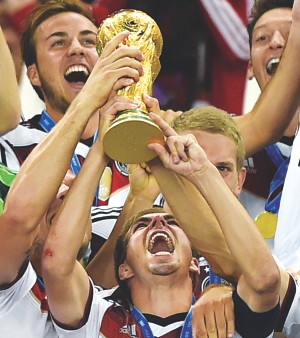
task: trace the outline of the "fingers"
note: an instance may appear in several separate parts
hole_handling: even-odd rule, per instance
[[[124,87],[130,86],[139,81],[141,76],[144,74],[142,63],[144,57],[140,50],[136,47],[131,47],[121,44],[128,36],[129,32],[122,32],[109,41],[104,48],[101,56],[95,65],[85,85],[85,89],[81,94],[87,102],[89,102],[94,111],[98,109],[107,102],[107,98],[111,96],[112,92],[115,92]]]
[[[217,327],[215,319],[215,313],[212,309],[211,311],[206,312],[205,319],[205,325],[206,329],[207,337],[212,338],[225,338],[223,337],[218,337]]]
[[[135,172],[140,169],[140,165],[138,164],[128,164],[128,174],[130,175],[134,173]]]
[[[193,313],[193,319],[192,323],[193,329],[193,337],[206,338],[224,338],[231,337],[227,335],[227,324],[225,319],[224,308],[221,304],[215,304],[217,303],[211,304],[208,303],[204,306],[207,308],[203,308],[198,309],[199,311]],[[194,317],[197,316],[197,318]]]
[[[100,58],[102,59],[109,58],[111,63],[116,61],[116,60],[126,56],[133,58],[139,61],[143,61],[146,59],[145,58],[142,52],[135,46],[128,46],[124,44],[123,43],[128,36],[129,34],[128,30],[118,34],[111,39],[105,46],[101,54]]]
[[[166,167],[168,167],[169,159],[169,154],[165,147],[158,143],[150,143],[149,145],[148,143],[148,148],[156,153],[162,162]]]
[[[172,136],[176,136],[177,134],[171,126],[159,116],[158,115],[151,112],[150,111],[149,115],[157,124],[160,128],[166,137]]]
[[[143,94],[143,100],[149,112],[152,112],[158,115],[160,114],[160,110],[159,101],[157,99],[150,96],[146,94]]]
[[[176,117],[182,114],[182,111],[174,111],[170,109],[169,109],[165,111],[163,110],[161,110],[159,116],[161,116],[166,122],[170,124]]]
[[[141,51],[137,47],[133,46],[127,46],[122,44],[129,35],[129,31],[125,31],[118,34],[109,41],[104,48],[102,52],[101,56],[99,60],[99,66],[101,69],[106,68],[111,72],[115,70],[119,70],[118,78],[125,77],[134,79],[135,82],[138,82],[140,77],[144,74],[143,68],[141,63],[145,58]]]
[[[210,338],[226,338],[233,337],[235,328],[234,323],[234,306],[232,298],[232,288],[224,285],[217,285],[207,289],[197,301],[193,308],[193,315],[192,319],[193,333],[193,337]]]
[[[109,55],[121,45],[129,35],[131,33],[128,31],[123,31],[115,36],[107,43],[103,49],[102,54],[101,52],[101,57],[103,57],[103,58]]]
[[[100,113],[100,117],[103,118],[111,120],[111,121],[114,120],[117,113],[126,110],[133,110],[138,108],[140,104],[132,100],[122,96],[115,94],[108,101],[100,110],[99,113]]]
[[[113,92],[116,94],[118,91],[119,90],[126,87],[131,86],[134,82],[135,81],[131,78],[122,78],[118,80],[115,84],[113,88]]]
[[[225,315],[227,326],[227,336],[228,338],[232,338],[234,336],[235,328],[234,308],[234,305],[230,298],[230,300],[226,303],[225,308]]]
[[[165,111],[160,109],[159,101],[157,99],[150,96],[146,94],[143,94],[143,100],[149,112],[150,112],[154,113],[159,116],[165,121],[169,124],[173,119],[183,113],[181,112],[183,111],[174,111],[170,109],[169,109]]]
[[[214,327],[213,329],[217,334],[218,338],[227,338],[227,326],[225,312],[224,304],[220,303],[216,305],[215,316],[215,322],[213,323]]]
[[[140,62],[132,58],[128,57],[124,57],[115,61],[111,62],[107,58],[105,61],[98,59],[99,63],[97,63],[92,73],[99,72],[103,78],[103,81],[110,82],[113,80],[115,82],[122,78],[128,79],[132,79],[134,81],[128,81],[124,80],[124,86],[132,85],[134,82],[138,82],[143,74],[143,70],[142,66]]]
[[[201,312],[194,311],[192,318],[192,329],[193,337],[198,338],[205,338],[209,337],[207,335],[205,321],[203,316]],[[197,319],[197,320],[195,319],[196,317]]]
[[[148,145],[149,149],[155,151],[162,161],[166,167],[168,165],[168,161],[166,161],[165,151],[169,154],[169,160],[171,159],[172,163],[177,164],[181,162],[188,162],[191,148],[191,155],[198,151],[199,146],[194,136],[190,134],[186,135],[177,135],[169,125],[170,133],[175,133],[175,136],[168,136],[166,139],[166,147],[153,143]],[[164,125],[166,123],[159,117],[163,121]],[[165,130],[168,128],[167,125]],[[166,133],[168,134],[168,130]],[[165,150],[163,151],[162,148]]]
[[[187,153],[186,154],[187,149],[182,141],[184,140],[180,137],[174,136],[176,137],[168,137],[166,142],[168,147],[174,164],[178,164],[180,161],[181,160],[185,162],[189,159],[188,158]]]

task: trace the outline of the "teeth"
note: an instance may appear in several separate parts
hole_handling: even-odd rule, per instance
[[[151,252],[153,248],[155,241],[156,238],[159,237],[163,237],[170,251],[173,251],[174,249],[173,243],[172,242],[168,236],[164,233],[158,233],[154,234],[150,241],[149,246],[149,251]],[[169,254],[169,252],[160,252],[160,254]]]
[[[170,255],[170,252],[162,251],[160,252],[158,252],[154,254],[154,256],[157,255],[161,256],[165,256]]]
[[[275,59],[271,59],[267,65],[267,70],[270,75],[278,64],[279,64],[280,60],[279,58],[273,58]]]
[[[82,65],[76,65],[72,66],[66,71],[65,76],[66,76],[74,72],[82,72],[87,76],[89,75],[89,71],[88,71],[87,67],[86,67]]]

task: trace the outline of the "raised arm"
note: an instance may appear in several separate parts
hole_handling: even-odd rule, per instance
[[[187,178],[201,193],[211,208],[217,219],[230,251],[237,264],[241,270],[242,274],[238,282],[237,289],[240,296],[253,311],[260,312],[264,312],[273,308],[279,302],[280,278],[279,271],[276,264],[265,243],[252,220],[240,203],[230,190],[216,168],[207,158],[204,152],[193,135],[188,135],[178,136],[170,126],[157,116],[151,115],[159,124],[167,137],[167,143],[169,151],[164,147],[158,144],[152,144],[148,146],[156,152],[166,167]],[[210,223],[204,224],[203,222],[202,227],[210,227]],[[194,196],[189,197],[192,200]]]
[[[171,210],[174,215],[179,222],[195,248],[198,250],[201,255],[205,256],[214,272],[231,282],[235,283],[240,275],[240,270],[232,256],[228,248],[227,244],[223,239],[223,235],[215,216],[207,202],[195,187],[183,177],[178,176],[175,172],[165,168],[162,164],[160,160],[156,159],[149,162],[149,165]],[[210,224],[209,228],[204,226],[204,224]]]
[[[11,54],[8,47],[1,27],[0,28],[0,77],[1,81],[0,86],[0,136],[15,128],[19,124],[21,115],[21,103],[19,95],[19,90],[16,75],[15,69]]]
[[[103,171],[106,166],[107,158],[104,154],[102,141],[104,133],[115,116],[112,109],[100,109],[100,116],[99,135],[65,199],[52,225],[45,244],[42,260],[42,271],[46,286],[48,299],[51,312],[55,319],[62,323],[76,328],[80,326],[85,313],[89,294],[89,279],[86,272],[76,259],[86,231],[90,215],[90,210],[97,186]],[[142,55],[137,49],[124,46],[115,49],[129,33],[124,33],[111,40],[106,46],[101,57],[109,55],[104,66],[96,65],[92,73],[93,77],[89,79],[80,94],[89,99],[83,103],[95,105],[97,109],[104,105],[111,91],[106,92],[107,97],[100,98],[103,89],[115,80],[114,92],[124,86],[131,85],[134,81],[138,81],[142,71],[141,64],[135,59],[143,59]],[[128,99],[125,109],[135,109],[138,105]],[[104,77],[100,79],[97,74],[104,70]],[[111,50],[106,51],[106,47]]]
[[[142,55],[137,49],[126,47],[116,48],[123,39],[129,34],[125,32],[115,37],[104,50],[85,86],[72,103],[64,117],[46,137],[32,152],[23,165],[7,197],[5,208],[0,220],[1,243],[0,248],[0,283],[9,283],[15,279],[22,263],[25,259],[37,235],[39,222],[47,210],[56,193],[69,166],[72,154],[86,124],[92,114],[105,103],[112,90],[116,90],[138,79],[142,71],[142,67],[138,59],[142,60]],[[137,107],[131,103],[132,107]]]
[[[75,327],[79,325],[83,317],[89,294],[89,279],[84,269],[76,259],[85,234],[89,229],[90,210],[100,178],[108,160],[103,151],[101,135],[91,149],[80,171],[66,196],[52,225],[45,244],[42,260],[42,273],[46,285],[48,300],[52,315],[61,323]]]
[[[299,61],[300,45],[300,41],[299,37],[300,31],[300,0],[295,0],[292,15],[292,23],[287,44],[284,51],[283,55],[276,73],[262,93],[251,112],[245,115],[237,117],[236,120],[242,134],[246,151],[246,156],[250,155],[267,145],[278,141],[289,124],[295,113],[299,104],[300,78],[300,70],[297,66]]]
[[[183,177],[176,174],[175,172],[164,167],[160,160],[157,158],[148,163],[159,185],[160,189],[173,213],[178,220],[194,246],[200,253],[208,259],[210,265],[215,273],[232,282],[236,282],[240,275],[240,270],[232,257],[227,245],[223,238],[223,235],[216,218],[214,214],[203,197],[195,187],[187,180]],[[148,110],[160,116],[169,123],[174,118],[183,112],[161,111],[157,99],[144,96],[144,100],[147,106]],[[201,225],[209,223],[210,227],[204,227]],[[193,196],[192,200],[189,196]]]

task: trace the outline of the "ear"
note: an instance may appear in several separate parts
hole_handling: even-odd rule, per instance
[[[40,83],[39,73],[36,65],[35,63],[31,65],[27,68],[27,75],[30,81],[33,86],[41,87],[41,81]]]
[[[197,258],[193,257],[192,258],[189,269],[190,273],[195,274],[199,274],[199,262]]]
[[[245,183],[246,175],[247,172],[245,167],[242,167],[238,174],[238,183],[236,189],[236,195],[237,197],[240,193],[243,187],[244,181]]]
[[[252,80],[254,77],[253,66],[251,60],[248,62],[248,66],[247,75],[248,80]]]
[[[118,271],[120,280],[127,280],[133,277],[134,276],[134,272],[133,271],[127,263],[124,263],[120,265]]]

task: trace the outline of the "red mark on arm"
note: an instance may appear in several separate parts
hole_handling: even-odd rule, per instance
[[[44,255],[46,257],[52,257],[53,255],[53,251],[47,248],[46,250],[45,248]]]

